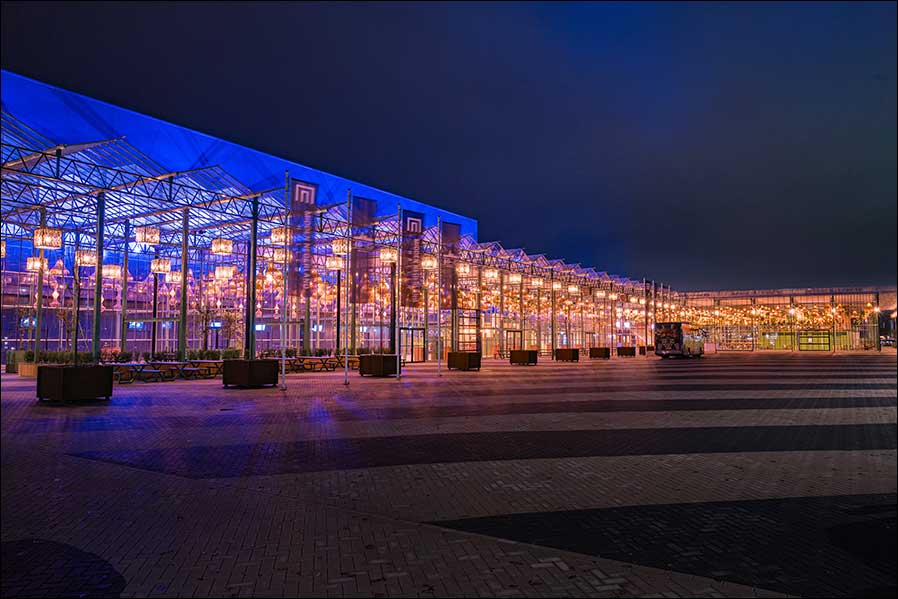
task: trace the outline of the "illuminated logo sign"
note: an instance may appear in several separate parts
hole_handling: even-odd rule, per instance
[[[312,205],[315,203],[314,192],[314,188],[299,182],[294,181],[292,191],[292,201],[293,205]]]
[[[423,223],[421,218],[408,216],[406,219],[406,231],[410,233],[421,233],[423,228]]]

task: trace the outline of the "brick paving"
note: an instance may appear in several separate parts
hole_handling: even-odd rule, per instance
[[[33,379],[2,375],[2,596],[336,596],[471,597],[880,595],[895,594],[896,358],[892,355],[721,354],[694,361],[662,361],[651,357],[515,368],[488,359],[482,372],[436,372],[433,364],[408,366],[401,381],[353,378],[345,388],[341,373],[289,374],[287,389],[223,390],[216,380],[116,386],[113,401],[61,406],[35,403]]]

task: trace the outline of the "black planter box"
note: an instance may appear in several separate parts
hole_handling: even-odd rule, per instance
[[[447,366],[450,370],[454,369],[467,371],[475,369],[479,371],[481,367],[481,362],[482,356],[481,352],[448,352]]]
[[[639,346],[639,355],[646,355],[646,346]]]
[[[223,386],[258,387],[268,385],[276,385],[278,381],[279,362],[275,360],[250,360],[236,359],[236,360],[224,360],[222,373],[223,379]]]
[[[647,347],[647,351],[650,352],[654,352],[655,348],[654,345],[648,345]]]
[[[362,376],[397,376],[397,354],[363,354],[359,356],[359,374]]]
[[[589,358],[594,359],[610,359],[611,355],[611,348],[607,347],[593,347],[589,349]]]
[[[629,347],[621,347],[617,348],[617,355],[621,357],[636,357],[636,346],[631,346]]]
[[[105,398],[108,402],[111,398],[113,387],[113,366],[96,365],[94,366],[39,366],[37,374],[37,400],[62,401],[85,399]]]
[[[538,350],[510,350],[510,364],[515,365],[536,365],[538,358]]]
[[[555,361],[564,361],[579,362],[579,348],[557,348],[555,351]]]

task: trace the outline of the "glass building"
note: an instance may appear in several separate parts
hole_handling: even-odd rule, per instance
[[[511,349],[537,349],[551,356],[556,348],[650,346],[655,321],[689,320],[706,329],[718,349],[878,349],[873,315],[880,302],[875,290],[685,294],[644,278],[632,279],[478,240],[476,220],[4,71],[2,77],[2,351],[89,352],[94,359],[113,353],[147,357],[162,353],[183,359],[195,351],[227,350],[246,357],[284,350],[302,355],[398,351],[406,362],[434,360],[439,350],[477,350],[486,357],[505,356]]]

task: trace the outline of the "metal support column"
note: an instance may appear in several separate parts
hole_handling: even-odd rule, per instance
[[[103,270],[104,227],[105,223],[105,192],[100,192],[97,196],[97,209],[96,241],[95,286],[92,331],[92,354],[94,362],[99,362],[101,350],[101,310],[103,298],[102,288]]]
[[[40,363],[40,351],[42,320],[42,309],[43,299],[45,250],[41,248],[38,253],[39,261],[39,266],[36,277],[37,277],[35,293],[35,313],[34,328],[34,359],[35,363]],[[45,208],[41,208],[40,213],[40,228],[46,227],[46,212]]]
[[[504,356],[505,344],[504,319],[505,311],[505,293],[504,295],[505,276],[504,271],[500,270],[499,273],[499,283],[500,287],[499,294],[499,311],[498,315],[499,347],[500,356]]]
[[[244,359],[255,359],[255,326],[256,292],[256,266],[258,235],[259,203],[259,196],[253,196],[247,260],[245,276],[246,281]]]
[[[127,317],[128,289],[129,281],[128,275],[129,263],[129,245],[131,228],[130,224],[130,220],[125,220],[124,225],[123,255],[122,278],[122,292],[120,334],[120,352],[126,352],[128,324]]]
[[[441,217],[437,216],[437,232],[438,236],[437,247],[437,284],[436,288],[437,304],[437,371],[439,377],[442,373],[441,367],[442,357],[442,267],[442,241],[443,235]]]
[[[188,245],[189,225],[189,208],[184,208],[182,212],[181,258],[180,304],[178,330],[178,353],[180,362],[186,360],[187,348],[187,319],[188,297],[187,291],[188,277],[188,255],[189,249]]]
[[[553,271],[550,279],[551,295],[551,318],[550,322],[551,338],[551,342],[550,346],[551,352],[551,359],[554,360],[555,358],[557,340],[556,329],[556,303],[555,274]]]

